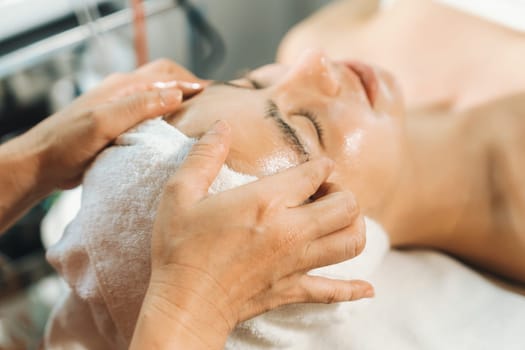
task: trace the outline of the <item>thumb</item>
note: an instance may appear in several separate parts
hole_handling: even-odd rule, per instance
[[[186,205],[196,202],[206,196],[209,188],[217,176],[227,157],[229,150],[231,140],[230,129],[229,125],[224,121],[217,121],[208,132],[203,135],[198,142],[194,144],[185,161],[168,182],[168,187],[172,188],[178,199]]]
[[[183,92],[177,88],[167,88],[165,89],[157,89],[153,91],[143,91],[111,102],[98,107],[94,112],[96,118],[99,126],[99,129],[108,140],[112,140],[130,128],[145,120],[157,117],[175,110],[182,104]]]

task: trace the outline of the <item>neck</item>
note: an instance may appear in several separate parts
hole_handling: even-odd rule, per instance
[[[407,131],[406,155],[398,183],[390,197],[379,211],[377,217],[389,234],[393,246],[425,246],[433,248],[443,249],[458,229],[465,221],[465,216],[478,215],[473,208],[478,204],[484,203],[486,195],[484,174],[476,170],[481,168],[482,158],[478,156],[477,148],[464,147],[466,143],[462,125],[468,122],[457,116],[452,116],[427,114],[423,116],[413,116],[408,118],[406,124]],[[474,232],[480,228],[473,226],[486,224],[479,221],[473,221],[468,229]]]
[[[522,180],[524,152],[522,137],[525,123],[521,117],[525,106],[523,95],[517,95],[460,113],[409,117],[407,121],[407,153],[405,169],[390,201],[386,202],[378,218],[389,233],[393,246],[412,246],[434,248],[444,251],[478,267],[525,283],[525,265],[522,260],[525,247],[525,237],[523,213],[525,206],[525,193]]]

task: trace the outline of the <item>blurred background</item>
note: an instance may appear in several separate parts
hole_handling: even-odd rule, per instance
[[[0,144],[26,130],[65,105],[97,83],[111,72],[132,70],[136,65],[134,45],[132,0],[0,0]],[[199,0],[189,1],[167,0],[144,0],[142,4],[146,25],[148,60],[164,57],[178,61],[201,77],[227,80],[245,69],[256,67],[273,61],[279,41],[290,27],[328,2],[328,0]],[[53,304],[63,287],[45,261],[41,232],[41,220],[59,195],[56,194],[44,200],[5,234],[0,236],[0,349],[38,349],[44,325]]]
[[[164,57],[177,61],[202,78],[227,80],[249,69],[274,61],[277,48],[282,38],[291,27],[332,0],[0,0],[0,144],[23,132],[71,102],[76,97],[97,84],[111,72],[134,70],[139,60],[136,48],[141,27],[139,23],[145,23],[143,36],[147,45],[142,46],[149,61]],[[0,236],[0,349],[38,349],[50,310],[65,287],[46,262],[44,248],[57,238],[44,234],[49,232],[59,236],[67,222],[50,222],[43,219],[51,211],[59,212],[55,217],[70,218],[78,209],[60,200],[64,197],[57,193],[43,200],[6,233]],[[435,0],[440,2],[470,11],[480,16],[522,31],[525,30],[525,15],[515,8],[523,8],[525,0]],[[378,0],[345,0],[367,5]],[[381,4],[386,7],[395,0],[381,0]],[[79,190],[67,193],[72,196],[80,196]],[[6,189],[0,188],[0,197]]]

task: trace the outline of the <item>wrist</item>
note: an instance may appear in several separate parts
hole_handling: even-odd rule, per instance
[[[37,147],[33,147],[25,143],[24,136],[20,136],[0,146],[0,188],[4,189],[0,198],[0,232],[4,230],[36,202],[51,191],[42,184],[42,174],[39,155],[40,151]]]
[[[227,323],[210,301],[214,295],[209,298],[202,298],[192,290],[183,290],[170,286],[160,285],[152,283],[149,287],[144,300],[134,334],[131,349],[138,349],[147,348],[156,350],[176,348],[199,349],[222,349],[231,330]]]
[[[47,170],[43,161],[45,150],[45,146],[35,141],[30,131],[11,140],[5,144],[5,151],[2,155],[6,160],[10,166],[9,181],[14,185],[16,190],[20,193],[24,193],[31,197],[40,198],[48,194],[53,190],[52,186],[45,181],[45,174]]]

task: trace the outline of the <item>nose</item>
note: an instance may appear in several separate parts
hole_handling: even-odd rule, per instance
[[[334,96],[338,95],[341,89],[340,81],[336,70],[333,63],[320,51],[316,50],[308,50],[302,54],[295,65],[293,65],[283,79],[282,84],[286,87],[303,87],[308,89],[312,89],[321,93],[327,96]]]

